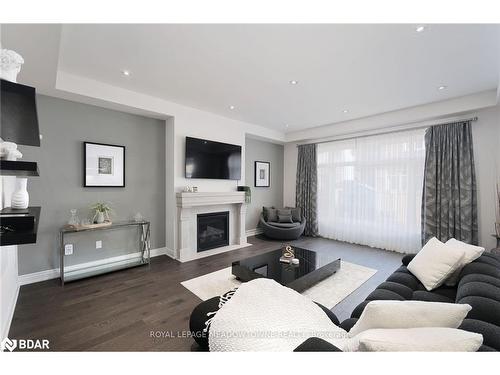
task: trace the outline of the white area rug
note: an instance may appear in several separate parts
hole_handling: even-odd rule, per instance
[[[374,275],[376,274],[377,270],[351,263],[342,261],[340,270],[309,289],[305,290],[302,294],[323,305],[331,309],[359,287]],[[224,269],[182,282],[180,284],[204,301],[213,297],[218,296],[242,284],[231,274],[231,266]]]

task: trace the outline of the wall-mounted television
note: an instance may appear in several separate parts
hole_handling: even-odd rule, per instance
[[[23,145],[40,146],[39,128],[36,104],[36,97],[35,88],[1,79],[0,82],[0,124],[1,131],[0,135],[3,140]]]
[[[186,137],[185,168],[185,178],[220,179],[241,180],[241,146],[190,137]]]

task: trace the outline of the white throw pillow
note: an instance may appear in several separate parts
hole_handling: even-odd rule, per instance
[[[444,303],[438,302],[413,301],[375,300],[368,303],[362,313],[358,320],[349,332],[349,337],[353,337],[366,330],[378,328],[394,328],[441,327],[455,328],[459,327],[469,311],[471,310],[471,306],[467,304]]]
[[[356,351],[356,340],[359,344],[357,351],[384,352],[446,352],[476,352],[482,344],[483,340],[483,335],[454,328],[432,327],[425,327],[423,328],[393,329],[373,329],[365,331],[352,339],[353,343],[349,346],[351,350]]]
[[[464,256],[461,261],[458,268],[445,280],[445,284],[449,286],[455,286],[457,283],[459,275],[463,268],[465,266],[480,257],[485,250],[485,248],[468,244],[464,242],[452,238],[447,241],[446,244],[447,245],[454,248],[458,251],[464,251]]]
[[[416,255],[408,265],[407,268],[424,286],[429,292],[443,284],[444,282],[460,265],[464,256],[464,251],[445,244],[433,236],[426,244]]]

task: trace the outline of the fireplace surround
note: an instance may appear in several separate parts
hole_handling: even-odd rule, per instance
[[[229,245],[229,211],[223,212],[215,212],[199,214],[197,216],[197,252],[201,252],[220,247]]]
[[[176,247],[171,256],[179,261],[183,262],[237,249],[252,245],[247,242],[245,228],[245,218],[246,214],[245,193],[240,191],[231,191],[229,192],[180,192],[176,194],[177,208],[177,232]],[[229,212],[228,225],[228,244],[201,251],[198,251],[198,215],[217,213],[221,212]]]

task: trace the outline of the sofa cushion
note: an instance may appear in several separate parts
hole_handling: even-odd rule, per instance
[[[279,228],[293,228],[298,227],[301,225],[298,223],[288,223],[272,222],[268,222],[268,224]]]
[[[457,303],[465,304],[469,304],[472,308],[467,317],[471,319],[479,320],[493,324],[500,327],[500,302],[496,300],[484,297],[476,296],[467,296],[457,301]]]
[[[334,345],[320,338],[316,337],[311,337],[306,340],[293,350],[295,352],[342,352],[342,350],[338,348]]]
[[[349,337],[352,337],[366,330],[376,328],[406,328],[429,327],[443,327],[458,328],[472,307],[466,304],[413,301],[400,301],[376,300],[367,304],[359,319],[349,332]]]
[[[278,214],[278,222],[281,223],[293,223],[292,217],[291,213],[290,215],[282,215]]]
[[[404,285],[413,290],[417,290],[420,289],[425,290],[425,287],[419,282],[417,278],[408,272],[395,272],[387,278],[387,282],[388,281]]]
[[[402,284],[397,283],[389,281],[385,281],[376,288],[379,289],[383,289],[388,290],[397,294],[402,297],[406,300],[412,299],[412,296],[414,291],[410,288]]]
[[[464,257],[464,251],[455,248],[445,244],[433,236],[407,266],[408,270],[419,279],[428,291],[430,291],[442,285],[449,276],[459,268]]]
[[[281,209],[277,209],[277,214],[280,215],[289,215],[291,216],[292,214],[291,209],[279,208]]]
[[[454,303],[454,299],[452,299],[442,295],[424,290],[419,290],[421,291],[414,291],[412,295],[412,300],[431,302],[433,302]]]
[[[477,262],[473,262],[464,267],[460,275],[460,280],[464,277],[469,274],[478,274],[487,275],[491,276],[495,278],[500,278],[500,266],[498,266],[480,261],[480,257]]]
[[[464,255],[459,266],[448,278],[445,282],[446,285],[453,286],[457,284],[461,270],[465,266],[481,256],[485,249],[482,247],[471,245],[455,239],[456,238],[450,238],[446,243],[446,245],[453,247],[457,249],[457,251],[463,251]]]
[[[268,221],[269,219],[269,211],[271,210],[275,210],[275,207],[273,206],[268,206],[270,207],[263,206],[263,215],[265,220]]]
[[[366,299],[367,300],[371,301],[378,300],[396,300],[403,301],[406,299],[399,294],[390,290],[382,289],[376,289],[368,295]]]
[[[493,300],[500,301],[500,287],[491,284],[478,281],[473,281],[461,284],[457,292],[456,299],[459,300],[469,296],[473,296],[489,298]]]
[[[358,320],[358,318],[347,318],[349,319],[345,319],[344,321],[340,323],[340,327],[347,331],[351,331],[350,330],[355,324]]]
[[[285,207],[285,209],[289,209],[291,210],[292,218],[294,222],[301,222],[302,220],[301,210],[300,207]]]
[[[356,348],[360,351],[381,352],[396,352],[403,351],[407,352],[424,351],[440,352],[444,351],[449,352],[457,351],[464,352],[476,352],[481,346],[484,338],[479,334],[454,328],[434,327],[419,327],[417,328],[395,329],[372,329],[362,332],[354,338],[349,346],[352,348]]]
[[[464,320],[459,328],[467,331],[479,333],[483,335],[483,344],[495,350],[500,350],[500,327],[496,325],[479,320],[466,318]]]

